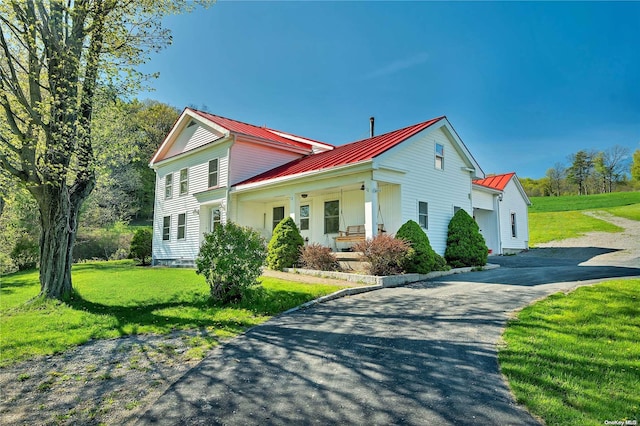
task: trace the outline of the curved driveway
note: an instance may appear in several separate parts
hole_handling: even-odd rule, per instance
[[[640,268],[611,266],[585,267],[577,264],[599,253],[573,252],[569,249],[544,249],[517,256],[490,259],[503,265],[500,269],[443,277],[438,281],[418,283],[407,287],[381,290],[336,300],[278,317],[221,346],[171,387],[140,420],[139,424],[208,424],[249,425],[320,424],[391,425],[486,424],[532,425],[537,423],[525,410],[516,405],[499,371],[496,344],[510,312],[540,297],[603,278],[640,275]]]

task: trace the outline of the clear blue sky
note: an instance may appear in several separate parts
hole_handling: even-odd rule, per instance
[[[305,136],[337,145],[367,137],[370,116],[376,116],[376,134],[386,132],[445,114],[487,174],[515,171],[521,177],[541,178],[556,162],[566,162],[569,155],[581,149],[603,150],[619,143],[632,151],[640,148],[640,2],[557,2],[527,3],[501,2],[222,2],[186,15],[167,17],[164,24],[172,31],[174,43],[141,68],[145,72],[160,71],[160,77],[150,83],[156,91],[140,94],[178,107],[193,106],[212,113]]]

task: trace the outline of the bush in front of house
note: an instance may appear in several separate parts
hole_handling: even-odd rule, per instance
[[[450,266],[455,268],[459,267],[482,266],[486,264],[488,256],[488,248],[476,222],[465,210],[459,209],[454,215],[449,224],[448,229],[447,244],[445,252],[445,259]]]
[[[293,267],[297,261],[300,253],[300,248],[304,245],[304,241],[295,223],[292,218],[286,217],[280,221],[275,228],[271,239],[268,245],[267,265],[270,269],[282,271],[285,268]]]
[[[404,258],[410,250],[410,244],[406,241],[392,237],[386,234],[380,234],[370,239],[356,243],[353,247],[354,251],[362,253],[361,260],[368,262],[368,274],[373,275],[382,276],[399,274],[403,272],[402,262]]]
[[[430,244],[428,237],[417,222],[410,220],[403,224],[396,233],[395,238],[405,240],[410,244],[411,248],[402,261],[402,265],[405,272],[412,273],[426,274],[434,270],[435,258],[435,253]]]
[[[204,276],[209,286],[212,299],[226,304],[240,300],[245,294],[247,289],[258,284],[257,279],[261,274],[266,257],[265,241],[259,233],[247,227],[242,227],[230,221],[225,224],[217,225],[211,233],[205,234],[204,241],[195,262],[197,268],[196,273]]]
[[[300,250],[300,256],[298,262],[302,268],[325,271],[338,271],[341,269],[338,261],[335,255],[330,248],[317,243],[313,243],[305,246],[302,246]]]
[[[433,252],[434,258],[434,264],[433,271],[447,271],[451,269],[451,268],[447,263],[444,257],[440,255],[436,252],[435,251]]]
[[[152,233],[151,229],[147,228],[143,228],[136,230],[131,241],[130,252],[129,256],[135,259],[139,259],[143,267],[149,264],[145,260],[151,257],[152,253]]]

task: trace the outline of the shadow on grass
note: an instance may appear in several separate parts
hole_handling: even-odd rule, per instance
[[[116,329],[121,336],[135,334],[142,330],[154,330],[158,332],[168,332],[176,330],[207,328],[214,328],[237,334],[256,324],[256,317],[271,316],[301,304],[313,298],[309,293],[268,289],[258,286],[247,291],[241,301],[224,305],[211,299],[208,294],[197,294],[181,295],[165,301],[156,301],[152,300],[145,304],[127,305],[109,305],[86,299],[76,292],[67,305],[74,309],[98,315],[113,317],[117,321]]]

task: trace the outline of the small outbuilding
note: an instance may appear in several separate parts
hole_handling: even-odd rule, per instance
[[[491,254],[505,254],[516,253],[529,248],[528,216],[528,206],[532,204],[514,172],[497,175],[488,175],[484,178],[473,180],[472,189],[473,211],[474,217],[486,242]]]

